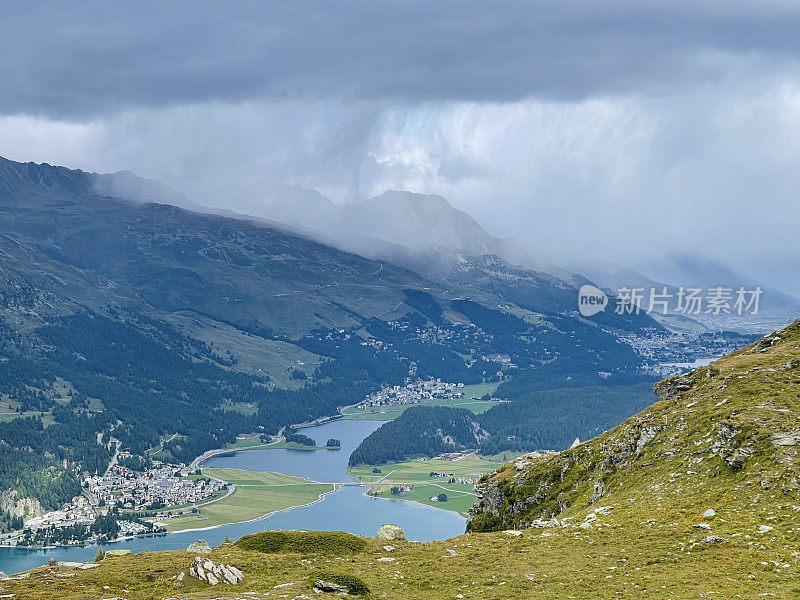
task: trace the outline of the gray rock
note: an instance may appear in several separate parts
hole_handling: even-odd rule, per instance
[[[765,352],[774,345],[780,342],[780,337],[776,336],[769,336],[771,337],[766,337],[759,341],[756,347],[756,352],[761,353]]]
[[[594,489],[593,494],[591,498],[591,502],[592,504],[604,496],[606,492],[606,488],[605,484],[601,481],[595,481],[594,484]]]
[[[788,432],[778,433],[773,435],[773,444],[776,446],[792,446],[800,444],[800,430],[796,430]]]
[[[211,553],[212,549],[208,543],[204,540],[199,540],[192,543],[186,548],[186,552],[194,554],[206,554]]]
[[[384,541],[405,540],[404,531],[398,526],[391,524],[384,524],[379,529],[377,533],[377,539]]]
[[[214,586],[222,582],[226,584],[233,585],[240,583],[244,578],[242,572],[232,565],[216,564],[212,561],[200,556],[196,556],[193,560],[189,570],[189,575]]]
[[[703,517],[713,517],[716,515],[716,511],[713,509],[708,509],[703,513]]]
[[[727,464],[733,468],[738,469],[742,468],[746,459],[750,457],[753,452],[749,448],[741,447],[735,450],[731,456],[724,459]]]
[[[692,526],[696,529],[707,530],[711,530],[711,526],[707,523],[703,522],[696,524]]]
[[[347,586],[333,582],[322,580],[317,580],[314,585],[314,590],[317,590],[321,592],[339,594],[346,594],[350,591]]]
[[[716,543],[720,543],[724,542],[724,538],[716,536],[708,536],[701,541],[704,543],[709,543],[707,544]]]
[[[519,538],[523,535],[521,531],[513,530],[505,530],[501,532],[501,534],[508,537]]]

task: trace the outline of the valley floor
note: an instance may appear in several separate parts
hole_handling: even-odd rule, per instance
[[[272,513],[307,504],[317,501],[325,494],[332,492],[335,488],[333,484],[318,483],[304,478],[278,473],[268,473],[254,472],[235,469],[221,469],[207,468],[202,471],[204,475],[225,481],[235,488],[228,496],[199,507],[196,513],[186,512],[164,522],[169,532],[191,529],[202,529],[257,519]]]
[[[362,483],[371,484],[370,492],[378,496],[419,502],[447,510],[451,510],[466,515],[476,500],[474,485],[480,476],[501,466],[502,463],[487,460],[475,454],[468,454],[458,460],[422,459],[383,465],[379,467],[380,473],[373,473],[374,466],[365,466],[349,469],[350,473]],[[441,501],[434,498],[443,493],[447,496],[447,501]],[[399,493],[392,493],[393,488]]]

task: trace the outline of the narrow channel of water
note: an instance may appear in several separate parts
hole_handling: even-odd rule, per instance
[[[197,539],[205,539],[212,545],[219,545],[227,537],[234,540],[246,534],[264,530],[295,529],[338,530],[368,536],[374,535],[381,524],[392,523],[402,527],[408,539],[419,541],[445,539],[464,533],[466,519],[454,512],[403,500],[373,498],[366,495],[366,487],[345,486],[316,503],[280,512],[251,522],[227,525],[201,531],[192,531],[137,538],[102,545],[105,549],[122,548],[135,552],[182,549]],[[321,482],[343,483],[354,481],[346,472],[347,461],[353,449],[383,422],[355,420],[340,420],[300,431],[324,445],[328,438],[340,438],[343,448],[338,451],[309,451],[280,449],[240,451],[232,455],[212,457],[204,466],[234,468],[256,471],[274,471],[306,477]],[[62,561],[91,561],[99,550],[97,545],[84,546],[38,550],[18,548],[0,548],[0,570],[10,574],[41,566],[50,558]]]

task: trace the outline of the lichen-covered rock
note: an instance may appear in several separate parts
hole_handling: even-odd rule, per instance
[[[244,578],[242,572],[237,568],[231,565],[217,564],[207,558],[197,556],[193,561],[189,570],[190,575],[213,586],[221,582],[226,584],[233,585],[240,583]]]
[[[403,530],[398,526],[391,524],[384,524],[379,529],[377,533],[377,539],[385,541],[404,540],[405,538]]]
[[[186,548],[186,552],[194,554],[206,554],[211,553],[212,549],[210,545],[204,540],[199,540],[192,543]]]

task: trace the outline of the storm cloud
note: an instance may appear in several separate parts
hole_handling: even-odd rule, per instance
[[[391,188],[441,194],[499,235],[513,236],[552,254],[589,254],[624,262],[627,255],[674,250],[698,250],[798,293],[800,209],[796,200],[800,174],[800,8],[796,2],[624,1],[601,2],[311,2],[194,2],[80,3],[4,2],[0,10],[0,154],[13,159],[43,161],[96,171],[128,170],[169,184],[202,204],[235,208],[285,185],[316,189],[342,203],[358,200]]]

